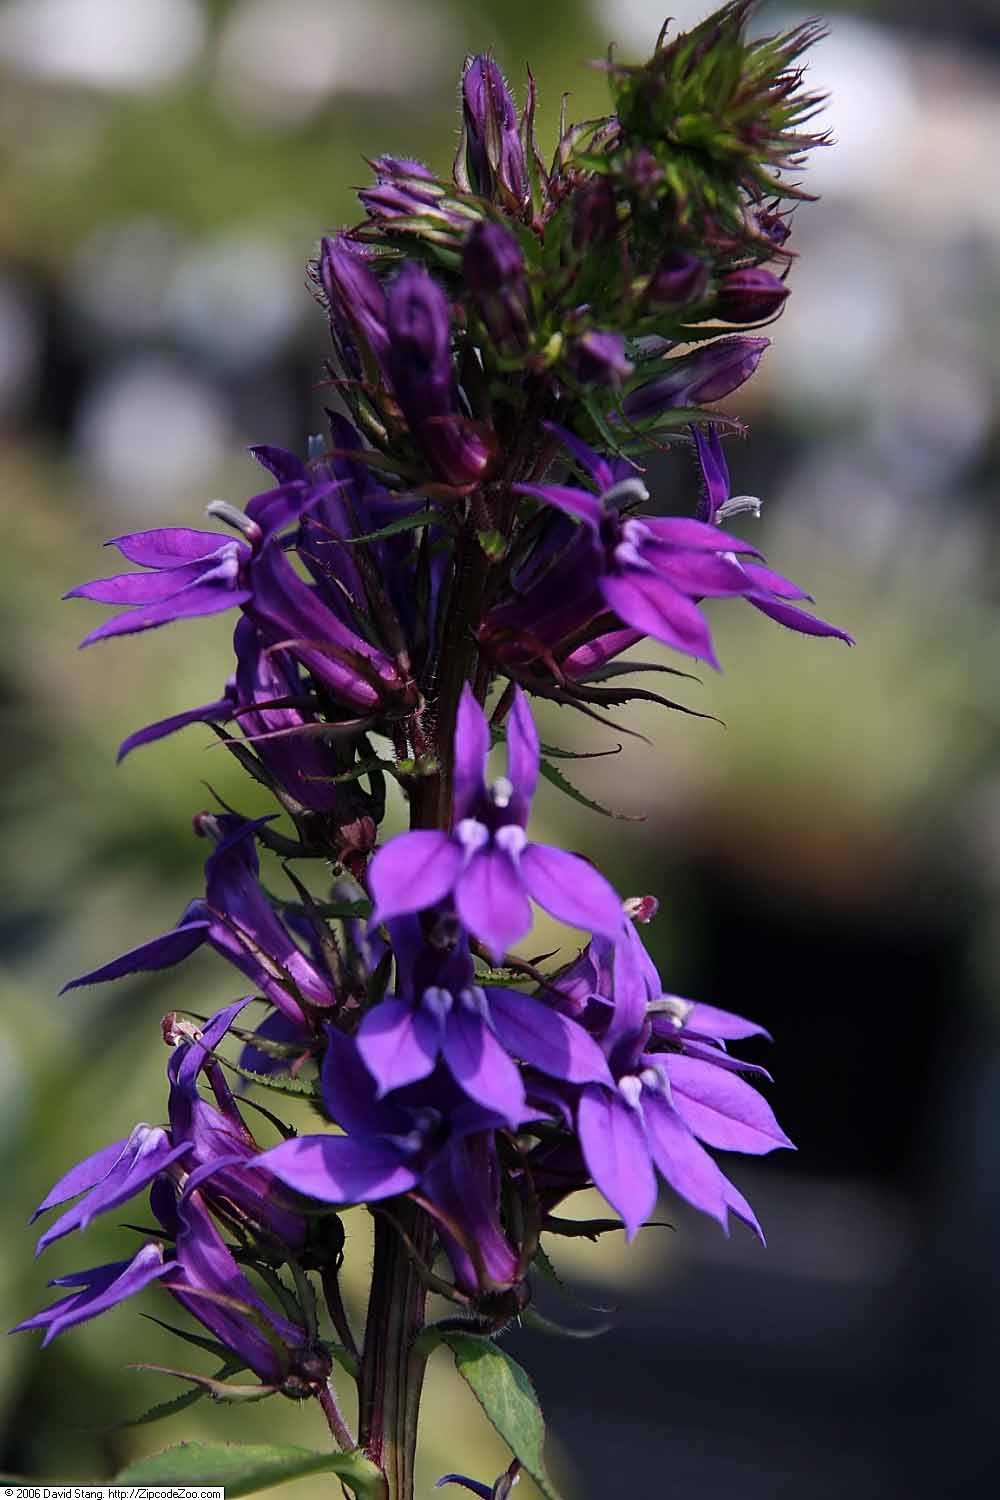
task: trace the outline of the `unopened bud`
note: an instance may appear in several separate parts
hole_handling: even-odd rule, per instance
[[[624,338],[619,334],[608,331],[591,331],[572,341],[568,357],[569,364],[575,375],[582,383],[602,385],[616,385],[631,374],[633,367],[625,356]]]
[[[708,284],[709,267],[691,252],[676,250],[667,254],[660,262],[650,279],[646,293],[647,301],[663,308],[679,308],[701,300]]]
[[[773,273],[762,267],[749,267],[731,273],[723,279],[718,291],[717,308],[718,316],[729,323],[753,323],[775,315],[782,307],[789,294],[789,288]]]

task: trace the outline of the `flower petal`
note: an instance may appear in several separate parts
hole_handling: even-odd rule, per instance
[[[823,620],[793,605],[777,600],[748,596],[749,602],[756,608],[783,626],[804,634],[825,637],[835,637],[842,640],[849,645],[855,645],[855,639],[847,633]]]
[[[643,1089],[642,1102],[650,1151],[662,1176],[677,1193],[692,1205],[715,1218],[728,1233],[728,1214],[725,1188],[726,1180],[714,1161],[698,1143],[680,1116],[669,1104],[663,1094]]]
[[[520,868],[524,886],[532,899],[559,920],[612,939],[618,938],[624,919],[621,902],[612,887],[598,871],[581,857],[549,846],[529,843],[520,855]]]
[[[779,1126],[769,1105],[760,1092],[734,1073],[698,1059],[677,1054],[657,1055],[657,1061],[667,1071],[674,1108],[691,1131],[711,1147],[751,1154],[765,1154],[779,1147],[792,1147],[792,1143]]]
[[[578,1132],[586,1163],[596,1186],[625,1222],[627,1237],[630,1241],[655,1206],[656,1184],[641,1114],[627,1104],[618,1091],[591,1084],[582,1093],[578,1108]]]
[[[507,1052],[548,1076],[574,1083],[611,1082],[603,1051],[584,1028],[548,1006],[543,1001],[510,989],[491,988],[487,990],[492,1024],[497,1035]]]
[[[445,1023],[443,1050],[445,1061],[455,1080],[470,1098],[501,1115],[515,1128],[523,1119],[525,1103],[524,1087],[518,1070],[480,1014],[458,1001],[452,1006]]]
[[[394,1147],[383,1142],[359,1140],[345,1136],[319,1135],[300,1137],[283,1143],[262,1154],[256,1162],[295,1190],[323,1202],[348,1203],[375,1201],[407,1191],[416,1185],[419,1176]]]
[[[627,624],[683,653],[704,660],[713,667],[719,668],[707,623],[695,604],[677,589],[654,573],[630,568],[623,573],[605,576],[601,581],[601,589],[607,604]]]
[[[379,1096],[429,1075],[433,1070],[441,1042],[440,1030],[423,1010],[404,1000],[389,998],[369,1009],[357,1033],[357,1046],[366,1066],[378,1085]]]
[[[454,800],[454,822],[473,815],[477,804],[485,789],[486,762],[491,746],[491,735],[485,716],[467,681],[463,687],[458,708],[455,733]]]
[[[513,704],[507,723],[507,763],[508,777],[514,789],[519,821],[524,825],[527,821],[532,797],[538,780],[540,760],[540,744],[536,726],[524,692],[515,686]]]
[[[374,903],[372,923],[377,924],[391,917],[425,909],[442,900],[453,889],[463,862],[461,847],[443,831],[419,830],[401,834],[381,847],[371,862],[368,872],[368,884]]]
[[[136,973],[154,971],[170,967],[182,961],[205,942],[211,923],[206,919],[182,923],[170,931],[126,953],[95,970],[67,982],[59,993],[64,993],[75,988],[106,982]]]
[[[484,942],[497,963],[516,942],[530,931],[532,924],[530,906],[517,870],[509,855],[498,848],[485,847],[473,855],[455,886],[455,899],[459,917],[463,924]]]

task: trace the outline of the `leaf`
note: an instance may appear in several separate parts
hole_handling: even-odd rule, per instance
[[[577,1329],[568,1327],[542,1314],[536,1309],[530,1306],[524,1309],[520,1315],[522,1324],[527,1328],[573,1340],[586,1340],[598,1337],[610,1331],[614,1325],[610,1320],[606,1320],[590,1328]]]
[[[233,1500],[303,1476],[325,1472],[337,1474],[353,1491],[358,1500],[376,1500],[384,1493],[382,1477],[373,1463],[359,1450],[349,1453],[324,1453],[289,1445],[185,1442],[132,1462],[115,1477],[114,1484],[141,1486],[224,1486],[228,1500]]]
[[[615,820],[634,822],[645,821],[645,815],[638,814],[632,815],[620,812],[607,808],[595,800],[587,796],[574,786],[557,767],[543,757],[539,766],[541,776],[578,803],[592,810]]]
[[[376,531],[346,538],[338,539],[349,545],[365,543],[390,537],[400,533],[421,528],[431,524],[439,523],[441,519],[436,513],[424,510],[416,513],[401,517]]]
[[[568,750],[560,747],[542,743],[540,747],[542,754],[551,759],[568,759],[577,760],[603,758],[620,754],[623,748],[620,744],[610,749],[599,751],[588,751],[584,752]]]
[[[547,1500],[560,1500],[544,1468],[543,1451],[544,1423],[532,1382],[526,1372],[491,1339],[457,1332],[438,1333],[437,1338],[451,1349],[459,1373],[470,1387],[488,1419],[534,1480]]]
[[[125,1367],[133,1370],[165,1375],[191,1382],[196,1387],[218,1401],[234,1403],[256,1402],[275,1394],[278,1388],[274,1385],[254,1384],[231,1384],[217,1378],[151,1363],[138,1363]]]
[[[304,1098],[317,1101],[322,1097],[319,1087],[315,1083],[294,1078],[289,1074],[267,1075],[258,1073],[217,1055],[219,1061],[230,1071],[252,1083],[269,1090],[286,1096]]]

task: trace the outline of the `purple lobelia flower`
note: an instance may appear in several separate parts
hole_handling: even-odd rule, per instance
[[[116,575],[77,586],[66,595],[124,607],[124,612],[99,625],[80,644],[87,645],[113,636],[144,631],[177,619],[213,614],[247,602],[251,596],[247,572],[252,550],[248,542],[219,533],[185,528],[162,528],[116,537],[106,544],[116,546],[125,558],[151,571]]]
[[[610,1081],[604,1056],[588,1033],[540,999],[505,988],[477,985],[467,945],[463,937],[450,949],[424,940],[416,917],[402,917],[388,924],[398,972],[397,993],[367,1011],[357,1035],[358,1050],[377,1084],[380,1096],[430,1075],[440,1059],[462,1091],[516,1126],[525,1112],[525,1090],[514,1057],[543,1074],[569,1082]]]
[[[781,310],[790,293],[790,288],[777,276],[763,267],[747,267],[728,274],[720,283],[717,296],[717,314],[725,321],[733,323],[753,323],[773,316]]]
[[[468,174],[473,190],[484,197],[498,199],[511,211],[519,214],[528,202],[528,180],[515,103],[499,69],[491,57],[481,55],[468,59],[464,70],[461,87],[466,136]]]
[[[491,730],[467,683],[460,701],[455,733],[455,794],[452,832],[421,830],[401,834],[380,849],[369,866],[369,885],[375,904],[373,922],[427,909],[452,896],[461,923],[484,943],[497,960],[531,929],[530,897],[560,921],[615,937],[623,921],[619,900],[606,880],[587,861],[567,852],[527,841],[525,830],[541,762],[538,737],[525,696],[516,688],[507,731],[507,775],[486,786],[485,775]]]
[[[344,1204],[379,1201],[418,1189],[429,1210],[439,1216],[442,1239],[460,1282],[468,1288],[508,1286],[519,1278],[518,1256],[503,1231],[498,1212],[498,1179],[490,1133],[509,1124],[505,1116],[465,1095],[440,1066],[432,1075],[382,1098],[355,1042],[330,1026],[322,1072],[323,1099],[327,1114],[344,1129],[345,1134],[306,1135],[284,1142],[263,1154],[259,1164],[297,1192],[325,1203]],[[536,1118],[534,1111],[524,1109],[519,1120]]]
[[[600,494],[565,485],[518,485],[518,491],[542,500],[579,521],[590,539],[595,584],[604,606],[618,616],[623,625],[718,667],[708,625],[698,606],[705,597],[743,597],[785,624],[803,618],[810,633],[844,636],[841,632],[789,605],[784,601],[810,597],[794,584],[758,563],[744,561],[738,554],[760,555],[750,543],[714,529],[706,520],[622,515],[622,506],[649,498],[643,482],[623,465],[613,466],[571,435],[556,428]],[[542,580],[542,598],[551,613],[554,591],[550,577]],[[585,587],[578,587],[578,597],[586,598]]]
[[[323,238],[318,266],[319,278],[328,308],[334,342],[345,372],[354,377],[371,376],[387,371],[389,345],[386,323],[386,298],[384,290],[368,264],[371,252],[342,234]]]
[[[137,973],[162,970],[179,963],[205,943],[211,946],[255,983],[263,995],[288,1018],[305,1042],[308,1036],[303,1006],[331,1007],[337,1003],[336,991],[317,963],[305,955],[268,900],[259,883],[259,863],[253,834],[258,825],[229,814],[216,817],[201,814],[197,827],[218,844],[206,863],[206,897],[189,903],[176,928],[67,983],[63,991],[109,981]]]
[[[855,639],[840,629],[796,606],[791,600],[812,598],[756,561],[734,557],[733,561],[749,584],[742,594],[754,607],[783,626],[804,634],[837,638],[852,646]],[[708,523],[717,525],[730,516],[745,511],[760,514],[760,500],[750,496],[731,496],[729,470],[718,431],[710,426],[705,430],[696,424],[692,428],[703,478],[703,492],[698,514]]]
[[[761,1234],[755,1216],[744,1198],[726,1178],[704,1147],[757,1155],[791,1145],[762,1095],[738,1076],[737,1069],[768,1077],[766,1071],[729,1057],[724,1041],[766,1032],[740,1016],[663,995],[659,976],[631,923],[615,946],[597,939],[557,984],[582,1024],[590,1026],[608,1055],[615,1086],[587,1085],[577,1095],[576,1122],[583,1158],[596,1186],[621,1215],[630,1239],[656,1203],[656,1170],[681,1197],[727,1226],[730,1210]]]

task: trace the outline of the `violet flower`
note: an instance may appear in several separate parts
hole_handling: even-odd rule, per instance
[[[455,731],[455,790],[452,833],[424,829],[401,834],[378,850],[368,870],[369,885],[375,904],[373,922],[424,910],[452,896],[462,924],[483,942],[497,960],[531,929],[530,897],[559,921],[614,937],[623,923],[619,900],[603,876],[577,855],[528,841],[525,831],[540,765],[539,740],[525,696],[516,688],[507,731],[507,775],[486,786],[485,773],[490,746],[490,728],[467,683],[461,695]]]
[[[604,1056],[587,1032],[541,1000],[507,988],[477,985],[465,940],[448,952],[423,942],[416,918],[399,918],[389,925],[399,975],[398,992],[367,1011],[357,1034],[358,1050],[377,1084],[380,1096],[430,1075],[440,1059],[463,1092],[516,1126],[526,1110],[524,1085],[512,1058],[517,1058],[539,1072],[569,1082],[610,1081]]]
[[[206,864],[206,898],[189,903],[176,927],[64,985],[63,991],[119,979],[140,972],[156,971],[174,966],[207,943],[253,981],[258,988],[293,1024],[304,1038],[308,1035],[300,998],[315,1006],[330,1007],[337,1002],[330,982],[317,965],[306,956],[274,910],[259,884],[259,863],[253,833],[258,825],[228,814],[217,817],[201,816],[198,827],[218,841]]]

